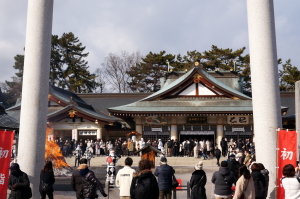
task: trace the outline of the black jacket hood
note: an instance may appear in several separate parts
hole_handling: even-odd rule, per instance
[[[219,171],[222,176],[230,175],[231,172],[228,167],[221,167],[220,166]]]
[[[137,177],[143,179],[143,178],[147,178],[152,175],[152,171],[150,170],[143,170],[139,172],[133,175],[135,176],[132,177]]]

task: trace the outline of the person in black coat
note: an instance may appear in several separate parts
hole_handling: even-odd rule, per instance
[[[13,163],[9,169],[10,169],[9,181],[9,185],[8,187],[11,191],[9,195],[9,199],[28,199],[30,194],[29,191],[30,184],[29,179],[26,173],[21,171],[18,163]]]
[[[211,182],[215,184],[214,194],[217,195],[218,195],[224,198],[231,198],[232,190],[231,188],[232,186],[235,182],[235,178],[233,173],[229,170],[227,161],[222,161],[221,164],[221,166],[218,171],[214,172],[214,173],[212,177]]]
[[[79,172],[79,170],[75,170],[72,174],[71,181],[71,186],[76,193],[76,198],[79,199],[83,199],[82,193],[81,192],[83,188],[82,187],[82,183],[83,183],[82,179],[83,179]],[[87,159],[83,158],[79,161],[79,164],[87,164]]]
[[[83,198],[93,199],[98,198],[97,191],[97,187],[100,191],[100,193],[104,196],[102,197],[107,197],[107,195],[105,192],[101,183],[96,177],[93,171],[89,170],[88,165],[86,164],[81,164],[78,168],[80,174],[82,178],[82,194]]]
[[[267,188],[265,178],[261,172],[261,167],[256,163],[255,163],[251,165],[251,169],[252,171],[251,175],[254,181],[255,189],[255,198],[258,199],[264,199],[265,193],[265,189]]]
[[[40,178],[40,183],[39,190],[41,197],[41,199],[45,199],[47,194],[49,199],[53,199],[53,185],[55,182],[54,174],[53,170],[53,166],[51,161],[46,161],[46,162],[42,170],[41,169]],[[44,191],[43,187],[47,186],[48,188],[45,190]]]
[[[219,162],[221,155],[221,150],[217,148],[219,147],[215,147],[215,151],[214,151],[216,159],[217,159],[217,165],[220,166],[220,162]]]
[[[224,158],[226,155],[227,147],[227,143],[224,137],[223,137],[220,143],[220,145],[222,149],[222,154]]]
[[[159,190],[157,181],[155,177],[152,173],[151,168],[152,165],[150,160],[146,159],[142,159],[144,160],[140,160],[139,165],[140,172],[134,174],[134,176],[131,183],[130,191],[131,199],[158,199],[159,197]]]
[[[195,165],[195,170],[192,174],[190,181],[191,195],[190,199],[206,199],[206,191],[205,187],[207,180],[206,173],[202,170],[203,164],[203,163],[201,160],[199,163]]]

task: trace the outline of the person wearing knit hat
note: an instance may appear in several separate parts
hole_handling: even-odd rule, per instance
[[[191,196],[190,199],[206,199],[206,191],[205,187],[207,179],[206,174],[203,170],[203,162],[201,161],[194,166],[195,171],[192,174],[190,181],[191,192]]]
[[[101,183],[96,177],[93,171],[89,170],[88,165],[86,164],[79,164],[81,165],[77,168],[79,171],[80,175],[82,178],[82,192],[81,196],[84,198],[88,198],[93,199],[98,198],[96,187],[97,188],[99,189],[101,194],[105,197],[107,197],[107,195],[105,192]]]
[[[202,170],[203,162],[201,161],[195,165],[195,170]]]

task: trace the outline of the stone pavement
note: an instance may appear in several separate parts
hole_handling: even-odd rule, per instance
[[[193,166],[201,160],[203,160],[204,164],[204,166],[216,166],[216,160],[217,159],[213,158],[209,160],[205,160],[192,157],[167,157],[168,163],[169,165],[180,166]],[[106,156],[101,156],[103,157],[96,157],[91,159],[91,166],[94,167],[99,167],[106,166]],[[70,166],[74,166],[75,161],[75,157],[68,157],[67,159],[66,157],[66,161]],[[133,160],[133,166],[138,166],[138,163],[141,159],[141,157],[135,156],[130,158],[134,159]],[[124,165],[124,161],[127,156],[122,156],[120,160],[117,162],[117,166],[122,166]],[[156,164],[154,165],[158,166],[159,165],[160,157],[156,157],[155,160]]]

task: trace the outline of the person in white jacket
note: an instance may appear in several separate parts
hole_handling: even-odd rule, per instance
[[[134,172],[135,174],[136,172],[135,170],[131,168],[133,162],[132,158],[128,157],[125,160],[125,165],[122,169],[121,168],[117,174],[116,179],[116,185],[119,189],[120,191],[120,199],[130,199],[130,188]]]
[[[285,191],[285,199],[299,199],[300,197],[300,181],[295,175],[295,169],[293,165],[289,164],[287,165],[285,165],[283,169],[283,174],[284,178],[281,180],[282,182],[283,187]]]

